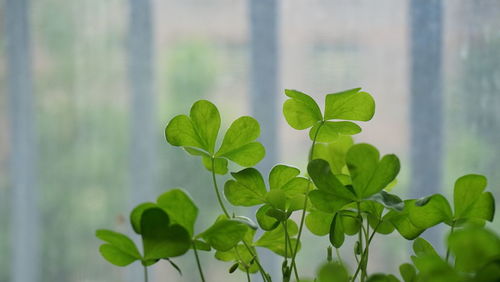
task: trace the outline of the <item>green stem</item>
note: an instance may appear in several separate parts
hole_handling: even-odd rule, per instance
[[[216,179],[215,170],[215,158],[213,157],[211,157],[212,167],[212,176],[214,187],[215,192],[218,200],[218,202],[225,215],[229,218],[230,218],[230,216],[223,203],[222,198],[219,191]]]
[[[293,250],[290,237],[287,231],[286,235],[288,239],[288,246],[290,250],[291,255],[293,256]],[[291,265],[292,269],[293,267],[294,275],[297,281],[301,280],[299,278],[299,277],[296,265]]]
[[[296,267],[296,256],[298,252],[298,249],[302,232],[305,219],[305,216],[308,204],[308,194],[310,187],[311,183],[311,179],[308,175],[308,180],[309,180],[304,201],[303,208],[301,216],[297,239],[294,250],[293,251],[293,255],[291,265],[291,267]],[[309,163],[312,159],[314,155],[314,149],[316,142],[317,137],[320,130],[324,124],[325,121],[322,121],[315,134],[312,143],[310,153],[308,159]]]
[[[251,282],[251,280],[248,268],[246,268],[246,273],[247,281],[250,282]]]
[[[355,281],[356,278],[359,273],[360,270],[366,255],[368,254],[369,245],[370,245],[373,239],[377,229],[380,224],[380,221],[374,229],[373,229],[372,233],[369,238],[365,247],[365,248],[364,252],[363,252],[359,263],[355,273],[352,279],[352,281]],[[365,270],[366,272],[366,269]],[[363,277],[362,278],[363,280]]]
[[[257,252],[254,254],[253,252],[246,242],[244,240],[242,241],[247,250],[250,254],[255,259],[255,263],[256,263],[258,267],[264,282],[269,281],[271,281],[267,278],[268,276],[264,269],[260,263]]]
[[[148,267],[144,266],[144,281],[147,282],[148,282],[148,275],[147,268]]]
[[[449,246],[447,247],[446,256],[446,260],[447,264],[449,262],[450,250]],[[455,225],[455,221],[453,221],[451,226],[451,230],[450,235],[453,234]]]
[[[202,269],[201,265],[197,251],[196,247],[194,242],[192,242],[194,252],[197,264],[198,269],[200,276],[202,282],[205,282],[205,280]]]

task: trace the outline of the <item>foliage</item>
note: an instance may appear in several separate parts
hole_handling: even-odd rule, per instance
[[[385,235],[396,231],[407,240],[414,240],[412,262],[400,265],[400,276],[404,282],[427,281],[497,281],[500,277],[500,237],[485,227],[486,221],[493,221],[495,205],[492,193],[485,191],[487,184],[485,176],[473,174],[463,176],[456,180],[453,197],[453,206],[441,193],[418,199],[403,199],[392,193],[400,167],[399,158],[393,154],[383,155],[373,146],[368,144],[354,144],[351,135],[361,132],[361,127],[353,121],[369,121],[374,114],[375,104],[371,94],[355,89],[326,95],[324,113],[310,96],[295,90],[284,91],[289,98],[284,104],[283,113],[289,125],[298,130],[308,129],[312,142],[306,174],[302,175],[298,168],[282,164],[275,165],[268,174],[267,185],[262,173],[254,167],[265,155],[265,149],[257,140],[260,134],[259,125],[255,119],[246,116],[236,119],[227,130],[218,145],[221,118],[218,110],[210,101],[200,100],[193,104],[189,115],[178,115],[169,122],[165,130],[166,139],[171,145],[181,147],[189,154],[201,158],[202,165],[212,174],[214,193],[223,213],[205,230],[197,233],[194,227],[199,210],[187,193],[180,189],[173,189],[160,196],[155,203],[141,203],[131,213],[130,222],[134,231],[142,238],[142,255],[133,241],[123,234],[107,230],[98,230],[96,236],[106,242],[99,248],[103,258],[118,266],[124,266],[139,260],[146,268],[164,258],[180,271],[172,259],[193,250],[201,279],[205,281],[197,251],[215,251],[215,259],[230,262],[229,273],[240,270],[248,274],[259,272],[264,281],[271,281],[271,277],[260,262],[256,248],[267,248],[283,259],[282,280],[310,281],[299,275],[296,257],[304,243],[300,241],[304,225],[316,236],[329,236],[330,246],[327,250],[326,263],[319,268],[315,281],[401,281],[396,275],[380,273],[369,274],[367,270],[370,246],[375,235]],[[231,172],[222,190],[228,202],[234,206],[257,207],[255,224],[251,219],[229,213],[216,180],[215,174],[227,175],[229,161],[242,167],[239,171]],[[447,239],[447,253],[443,256],[439,255],[432,245],[419,236],[426,230],[439,224],[450,225],[451,231]],[[333,261],[332,250],[343,247],[346,235],[357,238],[353,252],[357,265],[353,272],[348,270],[340,257]],[[298,213],[300,222],[293,221],[292,213]]]

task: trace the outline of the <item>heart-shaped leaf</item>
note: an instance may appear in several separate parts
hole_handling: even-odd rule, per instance
[[[187,193],[180,189],[173,189],[159,196],[157,200],[157,205],[161,208],[166,211],[172,223],[173,224],[177,223],[186,229],[192,238],[194,231],[194,226],[198,213],[198,208]]]
[[[283,106],[283,113],[288,124],[292,127],[298,130],[306,129],[313,126],[317,122],[322,120],[322,114],[320,109],[316,102],[309,96],[299,91],[287,89],[285,91],[286,95],[291,98],[286,101]]]
[[[142,258],[136,246],[132,240],[125,235],[114,231],[101,229],[96,231],[96,237],[108,243],[101,245],[100,250],[101,255],[109,262],[115,265],[120,266],[125,266],[137,260],[141,260]]]
[[[290,236],[290,241],[289,245],[285,248],[285,231],[283,223],[277,228],[271,231],[266,232],[253,244],[256,246],[263,247],[268,249],[281,256],[285,256],[285,249],[287,249],[286,257],[291,257],[290,245],[295,248],[297,242],[297,238],[291,238],[296,235],[297,235],[298,231],[297,225],[294,221],[289,219],[287,222],[287,226],[288,236]],[[299,245],[299,251],[300,249],[300,243]]]
[[[238,267],[241,271],[245,272],[247,271],[246,266],[249,266],[248,272],[252,273],[256,273],[259,269],[257,264],[255,263],[255,259],[254,255],[256,251],[254,247],[250,247],[253,253],[250,253],[248,249],[242,244],[238,244],[236,247],[231,249],[227,251],[217,251],[215,254],[215,258],[222,261],[231,262],[238,262]]]
[[[322,159],[328,161],[333,174],[335,175],[342,174],[344,169],[346,165],[346,160],[345,162],[347,152],[353,144],[353,140],[351,136],[346,136],[342,135],[337,137],[334,141],[327,143],[315,143],[312,159]]]
[[[130,215],[130,222],[132,226],[134,231],[138,234],[141,234],[141,221],[142,213],[147,209],[156,207],[158,206],[154,203],[146,202],[147,203],[142,203],[135,207],[132,211]]]
[[[392,233],[394,229],[394,225],[383,217],[384,206],[378,202],[372,201],[362,201],[361,204],[361,209],[367,216],[368,221],[370,226],[374,229],[376,228],[376,232],[382,234],[388,234]],[[393,209],[391,210],[397,211],[397,209]],[[403,206],[404,208],[404,204],[402,202]]]
[[[332,220],[331,225],[330,223],[329,239],[331,244],[336,248],[340,248],[342,245],[345,239],[344,230],[342,223],[342,222],[338,213],[336,213]]]
[[[160,208],[149,208],[142,213],[141,222],[141,227],[144,255],[144,259],[148,260],[165,258],[179,256],[188,251],[191,245],[191,238],[188,231],[185,228],[178,224],[170,225],[170,221],[166,212]]]
[[[436,252],[434,248],[429,242],[424,239],[420,237],[413,242],[413,249],[417,257],[418,256],[435,256],[439,257],[438,253]]]
[[[446,222],[452,220],[452,213],[451,208],[446,198],[440,194],[436,194],[431,196],[417,200],[414,205],[409,205],[408,207],[409,219],[411,220],[412,224],[421,229],[426,229],[438,224],[442,222]]]
[[[425,228],[420,228],[414,225],[410,218],[409,212],[409,208],[415,205],[416,200],[405,200],[404,202],[405,208],[401,211],[391,210],[383,216],[383,220],[391,223],[406,240],[412,240],[418,237],[421,233],[425,231]]]
[[[454,220],[473,219],[475,218],[492,221],[494,214],[494,199],[491,193],[484,191],[487,185],[487,180],[483,175],[470,174],[461,177],[455,182],[454,195]]]
[[[411,264],[407,263],[403,263],[405,264],[400,265],[399,270],[404,282],[416,282],[417,280],[417,273],[415,267]]]
[[[373,98],[369,93],[360,91],[361,88],[352,89],[327,95],[325,105],[325,120],[336,119],[363,121],[369,121],[373,117],[375,110],[375,102]]]
[[[345,267],[342,263],[336,262],[330,262],[326,264],[325,264],[319,269],[317,277],[317,282],[349,282],[350,280],[349,274]]]
[[[351,201],[355,199],[355,195],[341,183],[337,177],[332,173],[328,162],[324,160],[320,159],[316,159],[309,162],[308,167],[308,172],[310,176],[317,188],[321,191],[331,194],[335,196],[340,200],[351,200]]]
[[[226,251],[232,248],[238,244],[244,237],[248,229],[247,224],[237,220],[223,218],[216,221],[215,223],[202,233],[197,236],[202,238],[215,249],[221,251]]]
[[[230,203],[236,206],[252,206],[264,203],[266,200],[266,193],[267,193],[264,181],[259,171],[254,168],[247,168],[235,173],[230,173],[236,180],[229,180],[225,183],[224,192],[226,197]]]
[[[382,190],[394,180],[398,173],[400,168],[399,159],[394,155],[386,155],[379,161],[379,153],[376,148],[368,144],[356,144],[349,149],[346,158],[347,165],[352,179],[352,183],[357,196],[361,199],[366,198]]]
[[[315,210],[317,211],[312,211],[307,214],[305,221],[306,227],[315,235],[319,236],[323,236],[329,234],[330,230],[330,225],[332,221],[335,214],[331,213],[328,213]]]
[[[280,164],[275,166],[271,169],[269,176],[270,191],[271,190],[275,189],[279,189],[282,187],[291,180],[300,174],[300,170],[297,168],[285,165]]]
[[[275,217],[268,215],[269,210],[274,209],[271,205],[267,204],[265,204],[259,208],[256,214],[256,218],[259,225],[263,230],[269,231],[274,229],[279,226],[280,220],[275,218]]]

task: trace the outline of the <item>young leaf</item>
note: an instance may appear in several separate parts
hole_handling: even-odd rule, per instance
[[[198,208],[187,193],[180,189],[173,189],[169,191],[164,193],[158,197],[157,202],[158,206],[164,210],[165,210],[173,224],[176,223],[180,225],[186,229],[189,233],[192,238],[194,230],[194,226],[198,213]]]
[[[399,270],[404,282],[416,282],[417,280],[417,275],[415,267],[411,264],[407,263],[403,263],[405,264],[400,265]]]
[[[346,165],[345,159],[348,150],[353,144],[353,140],[351,136],[339,135],[334,141],[327,143],[315,143],[312,159],[322,159],[327,161],[334,175],[343,174],[343,169]]]
[[[279,220],[274,217],[267,215],[268,211],[275,208],[268,204],[265,204],[259,208],[256,214],[256,218],[259,225],[263,230],[269,231],[274,229],[279,226],[280,222]]]
[[[218,157],[224,157],[242,166],[247,167],[253,166],[259,162],[265,156],[265,150],[261,143],[252,141],[256,140],[260,134],[260,127],[257,121],[253,117],[245,116],[239,118],[232,123],[225,135],[221,146],[216,155]]]
[[[414,205],[409,205],[408,208],[409,217],[412,223],[417,227],[422,229],[426,229],[431,227],[442,222],[446,222],[452,220],[452,213],[451,208],[446,198],[440,194],[436,194],[416,201]]]
[[[306,217],[305,222],[307,228],[315,235],[319,236],[323,236],[329,234],[330,229],[330,225],[333,219],[334,215],[333,213],[328,213],[320,211],[310,211]]]
[[[360,126],[352,122],[345,121],[337,122],[330,121],[326,121],[322,123],[317,123],[313,126],[309,132],[309,136],[312,141],[316,137],[316,142],[323,142],[328,143],[334,141],[341,136],[346,135],[354,135],[359,133],[362,131]]]
[[[283,106],[283,113],[288,124],[295,129],[300,130],[306,129],[313,126],[317,122],[322,120],[322,116],[321,111],[316,102],[309,96],[299,91],[286,89],[285,92],[286,95],[291,98],[286,101]]]
[[[276,189],[280,189],[282,187],[287,183],[294,178],[299,175],[300,171],[298,168],[280,164],[273,167],[269,175],[269,180],[270,190]]]
[[[330,223],[329,239],[332,245],[336,248],[340,248],[345,240],[344,229],[338,213],[333,217],[331,224]]]
[[[102,256],[109,262],[117,266],[126,266],[138,260],[139,259],[135,257],[125,252],[124,252],[115,246],[111,244],[104,244],[100,246],[99,250]]]
[[[281,256],[285,256],[285,249],[288,249],[287,257],[291,257],[291,252],[289,246],[285,247],[285,230],[282,223],[278,228],[274,229],[275,230],[265,232],[254,244],[256,246],[263,247],[268,249]],[[298,240],[292,237],[298,233],[298,229],[297,225],[294,221],[289,219],[287,222],[287,226],[288,234],[291,238],[290,242],[294,248]],[[300,243],[299,245],[299,251],[300,249]]]
[[[225,183],[224,192],[226,197],[231,204],[238,206],[252,206],[264,203],[267,193],[264,181],[259,171],[254,168],[247,168],[235,173],[231,173],[236,180],[229,180]]]
[[[400,167],[399,159],[394,155],[386,155],[379,161],[379,153],[377,149],[369,144],[356,144],[349,149],[346,158],[347,165],[351,175],[353,187],[357,195],[360,199],[366,198],[382,190],[395,179],[399,171]]]
[[[133,209],[130,215],[130,222],[134,231],[138,234],[141,234],[141,227],[140,220],[141,222],[142,213],[147,209],[156,207],[158,206],[154,203],[147,202],[145,203],[140,204]]]
[[[210,227],[205,231],[196,237],[201,237],[215,249],[221,251],[226,251],[232,248],[238,244],[244,237],[249,227],[244,223],[240,221],[229,219],[224,218],[217,221]]]
[[[101,245],[100,250],[102,256],[111,263],[118,266],[125,266],[133,262],[142,258],[134,242],[125,235],[114,231],[106,230],[101,229],[96,231],[96,237],[108,243]]]
[[[188,231],[180,225],[176,224],[169,226],[170,222],[169,217],[162,208],[149,208],[143,212],[141,219],[141,228],[145,260],[158,259],[179,256],[188,251],[191,246],[191,238]]]
[[[375,103],[371,95],[366,92],[360,92],[360,88],[352,89],[327,95],[325,105],[325,120],[335,119],[339,119],[361,121],[368,121],[373,117],[375,110]]]

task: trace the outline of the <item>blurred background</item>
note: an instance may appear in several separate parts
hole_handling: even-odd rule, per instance
[[[244,1],[212,0],[0,0],[0,281],[141,281],[138,262],[129,268],[117,268],[99,256],[95,229],[108,228],[131,234],[127,213],[138,202],[154,200],[157,195],[173,187],[187,189],[204,213],[197,226],[198,232],[207,227],[219,212],[209,184],[210,176],[199,160],[166,143],[163,130],[169,119],[180,113],[186,113],[196,99],[207,99],[216,103],[221,112],[224,130],[232,120],[242,115],[253,115],[261,122],[263,142],[269,152],[259,167],[265,174],[278,161],[305,169],[309,142],[306,131],[296,131],[288,126],[281,114],[284,87],[304,91],[323,103],[325,94],[356,87],[372,93],[377,103],[376,115],[371,122],[362,124],[363,130],[354,140],[374,144],[384,153],[397,153],[403,163],[398,183],[393,192],[401,196],[419,197],[440,191],[450,196],[455,178],[467,173],[485,174],[497,199],[500,194],[500,1],[428,0],[250,0]],[[409,261],[408,242],[394,234],[385,243],[376,239],[371,253],[371,271],[396,272],[400,262]],[[152,267],[153,281],[198,281],[193,254],[174,260],[184,271],[182,278],[165,262]],[[324,258],[328,239],[324,237],[304,244],[298,263],[299,270],[310,277]],[[241,273],[227,274],[230,264],[212,260],[212,254],[201,254],[208,281],[239,281],[245,278]],[[432,230],[424,235],[436,244],[442,244],[444,230]],[[278,275],[281,262],[264,250],[262,254]],[[352,258],[349,242],[342,257]],[[500,232],[498,222],[491,227]]]

